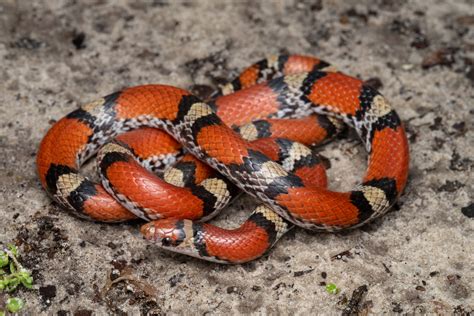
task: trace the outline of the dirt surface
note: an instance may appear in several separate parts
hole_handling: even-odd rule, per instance
[[[266,1],[264,6],[257,1],[150,1],[0,1],[0,243],[15,242],[22,253],[20,260],[34,273],[35,290],[21,290],[15,294],[25,299],[30,314],[78,315],[105,314],[236,314],[245,313],[290,314],[410,313],[466,314],[474,308],[473,238],[474,234],[474,124],[474,10],[471,1]],[[149,83],[164,83],[187,88],[195,84],[215,85],[234,76],[245,67],[269,54],[283,52],[315,55],[331,62],[347,73],[372,81],[392,103],[406,125],[411,147],[411,165],[408,187],[397,208],[382,218],[360,229],[338,234],[309,233],[299,228],[283,237],[266,257],[244,265],[224,266],[161,251],[144,241],[138,233],[139,222],[115,225],[93,223],[78,219],[59,209],[42,190],[36,174],[34,161],[39,142],[53,122],[82,104],[127,86]],[[331,161],[329,172],[331,187],[336,190],[348,189],[360,180],[366,166],[364,149],[354,137],[326,146],[321,153]],[[255,201],[244,197],[217,219],[217,224],[234,228],[244,220]],[[335,283],[340,291],[329,295],[324,286],[330,283]]]

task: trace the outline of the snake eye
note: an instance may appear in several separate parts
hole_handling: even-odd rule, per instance
[[[162,244],[162,246],[168,247],[170,246],[172,241],[170,237],[166,237],[164,238],[163,238],[161,242]]]

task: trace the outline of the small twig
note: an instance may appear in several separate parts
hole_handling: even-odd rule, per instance
[[[110,275],[111,277],[112,272],[109,273],[109,276],[100,294],[102,298],[106,295],[113,285],[119,282],[124,281],[128,281],[140,290],[144,292],[148,296],[153,297],[157,297],[157,289],[150,284],[142,281],[138,279],[133,275],[131,273],[131,269],[125,268],[122,272],[121,276],[111,281]]]

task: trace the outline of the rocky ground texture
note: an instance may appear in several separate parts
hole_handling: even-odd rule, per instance
[[[20,260],[34,275],[34,290],[20,289],[15,295],[24,299],[31,314],[73,315],[198,313],[227,314],[253,313],[280,314],[420,313],[467,314],[474,309],[474,243],[474,129],[474,9],[471,1],[352,1],[101,1],[28,1],[0,0],[0,243],[14,242],[20,249]],[[139,222],[114,225],[87,222],[76,218],[58,208],[42,190],[35,171],[35,157],[40,140],[53,122],[82,104],[127,86],[149,83],[165,83],[186,88],[212,86],[232,78],[247,65],[269,54],[283,52],[316,55],[335,64],[343,71],[371,82],[391,101],[406,125],[411,148],[411,166],[408,186],[397,207],[384,217],[360,229],[336,234],[313,233],[297,229],[283,237],[266,257],[244,265],[224,266],[161,251],[141,238],[138,232]],[[329,172],[331,188],[338,190],[348,189],[360,180],[366,165],[366,154],[356,138],[348,137],[327,146],[320,152],[332,163]],[[215,220],[221,226],[236,227],[245,219],[255,201],[245,196]],[[329,294],[324,286],[333,282],[339,290],[337,294]],[[8,296],[0,293],[0,306]]]

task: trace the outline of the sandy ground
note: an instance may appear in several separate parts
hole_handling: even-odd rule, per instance
[[[474,204],[474,129],[474,10],[471,1],[287,1],[258,3],[254,1],[153,1],[149,3],[132,1],[0,1],[0,243],[15,242],[21,249],[21,260],[35,276],[35,290],[16,292],[27,301],[26,310],[33,314],[75,315],[132,314],[287,314],[412,313],[465,314],[474,309],[474,274],[473,270]],[[392,103],[406,125],[411,147],[411,166],[408,186],[398,208],[379,220],[360,229],[338,234],[311,233],[298,229],[283,237],[267,256],[245,265],[223,266],[161,251],[142,239],[138,232],[139,222],[111,225],[82,221],[59,209],[44,193],[37,178],[34,161],[39,142],[53,122],[82,104],[127,86],[149,83],[165,83],[186,88],[196,84],[214,85],[234,76],[247,65],[269,54],[286,52],[316,55],[335,64],[346,72],[364,79],[370,79]],[[332,189],[347,190],[360,179],[366,164],[363,148],[354,138],[326,146],[321,153],[332,161],[329,171]],[[245,197],[215,221],[225,227],[234,227],[244,220],[255,201]],[[326,283],[335,283],[340,291],[336,296],[325,292]],[[134,280],[116,282],[105,292],[106,281],[120,276]]]

